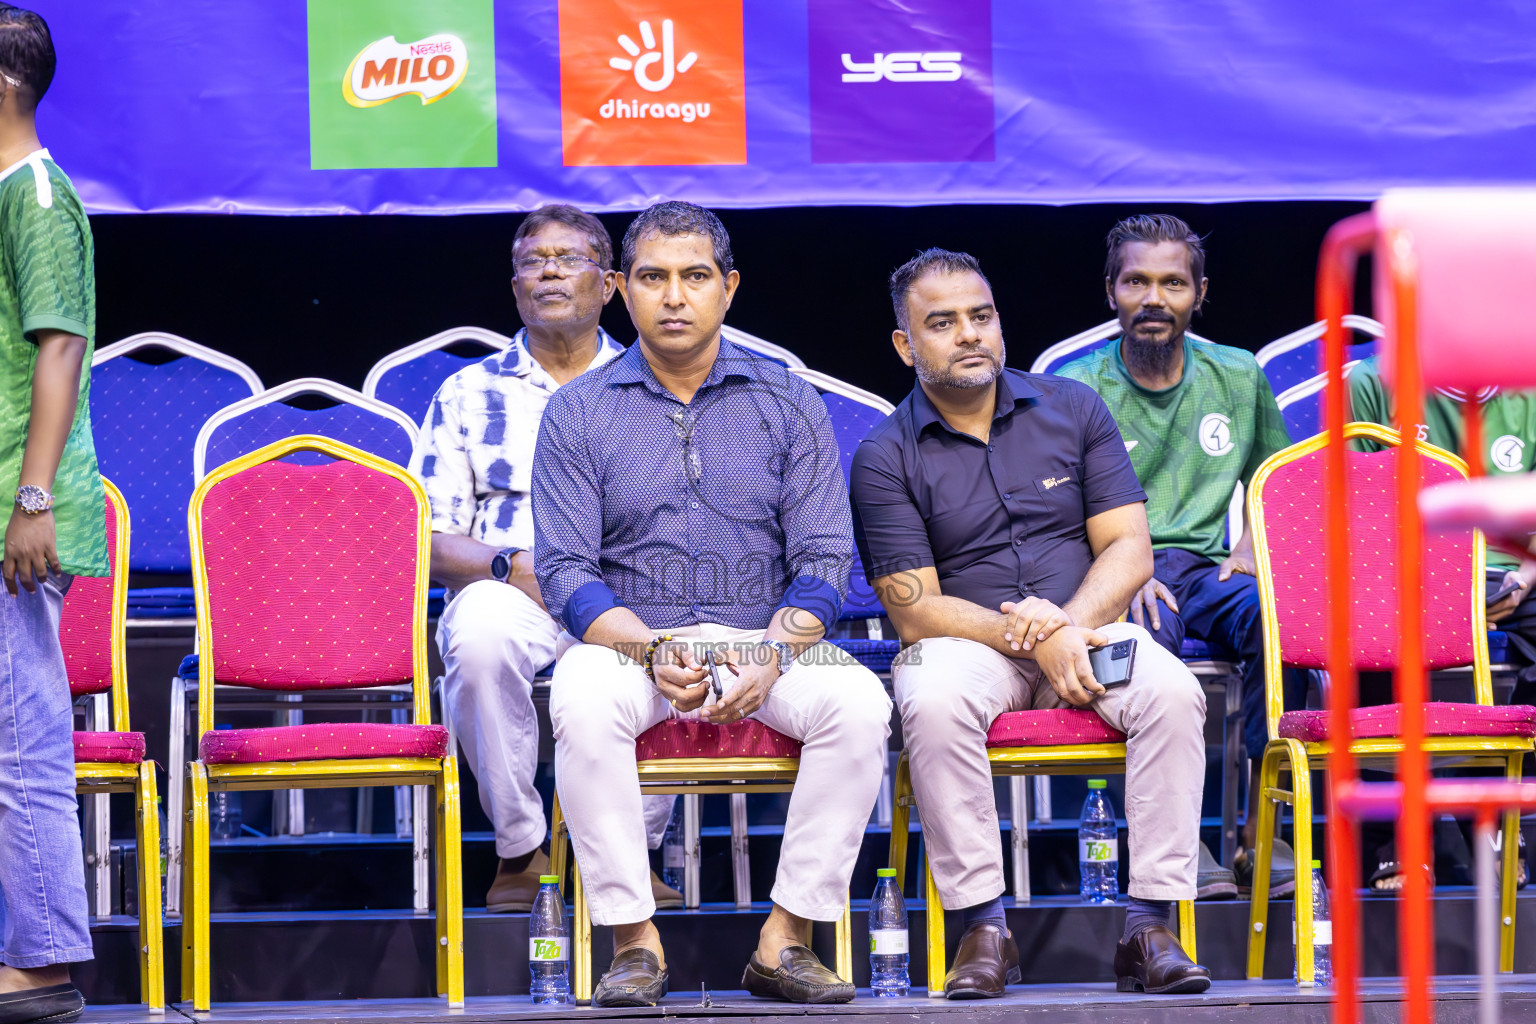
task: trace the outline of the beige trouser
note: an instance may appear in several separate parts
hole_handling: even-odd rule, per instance
[[[843,913],[850,876],[880,784],[890,728],[891,703],[875,675],[827,642],[810,647],[772,686],[762,706],[749,717],[804,743],[789,805],[772,900],[793,915],[813,920],[834,921]],[[631,924],[649,919],[654,910],[634,740],[647,729],[670,718],[701,717],[702,709],[684,715],[673,708],[638,663],[604,646],[576,644],[562,655],[553,674],[550,710],[556,744],[556,784],[586,888],[593,922],[603,925]],[[756,643],[764,633],[711,624],[669,630],[676,637],[711,642]],[[722,668],[722,681],[728,696],[737,677]]]
[[[1032,660],[1013,659],[969,639],[927,639],[904,651],[893,666],[894,685],[929,862],[945,909],[959,909],[990,901],[1005,891],[1000,833],[985,739],[992,721],[1003,712],[1068,707]],[[1150,900],[1192,900],[1196,893],[1199,819],[1205,770],[1203,690],[1188,669],[1139,626],[1117,622],[1099,630],[1113,640],[1137,639],[1134,671],[1129,684],[1108,690],[1089,705],[1106,723],[1127,734],[1126,800],[1130,861],[1129,895]]]

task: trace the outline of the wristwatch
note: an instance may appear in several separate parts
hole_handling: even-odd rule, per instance
[[[25,514],[29,516],[36,516],[51,509],[54,499],[53,495],[38,486],[27,484],[19,486],[15,498],[15,505]]]
[[[787,672],[794,662],[796,657],[795,650],[788,644],[779,640],[764,640],[761,645],[774,649],[778,655],[778,669],[781,674]]]
[[[491,575],[496,581],[505,583],[510,575],[513,557],[524,549],[513,547],[509,547],[496,552],[491,562]]]

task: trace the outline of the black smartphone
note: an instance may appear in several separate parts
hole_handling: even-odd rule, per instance
[[[1510,579],[1487,596],[1487,606],[1491,607],[1501,601],[1510,594],[1521,589],[1517,579]]]
[[[1129,682],[1133,669],[1137,641],[1133,638],[1090,649],[1089,654],[1090,664],[1095,680],[1107,689],[1122,686]]]
[[[706,649],[705,654],[705,661],[710,673],[712,690],[717,700],[723,699],[723,687],[713,649]]]

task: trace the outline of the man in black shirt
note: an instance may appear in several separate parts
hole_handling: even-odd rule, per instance
[[[1209,973],[1188,959],[1167,923],[1172,900],[1194,899],[1204,768],[1204,696],[1192,674],[1138,626],[1116,622],[1153,571],[1144,497],[1113,419],[1095,391],[1075,381],[1005,369],[1001,328],[990,287],[973,256],[929,249],[891,275],[897,353],[916,370],[920,385],[860,446],[853,461],[852,488],[866,570],[908,648],[892,668],[929,860],[945,908],[962,910],[965,930],[944,990],[949,998],[996,996],[1019,975],[1018,950],[1004,922],[1002,852],[985,744],[988,727],[1004,711],[1088,707],[1127,738],[1126,816],[1129,824],[1131,909],[1114,961],[1120,990],[1195,993],[1209,986]],[[1127,638],[1137,640],[1134,672],[1126,685],[1106,690],[1093,676],[1088,650]]]

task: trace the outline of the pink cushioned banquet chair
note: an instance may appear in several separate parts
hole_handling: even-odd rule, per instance
[[[1124,772],[1126,763],[1126,735],[1110,727],[1094,712],[1084,708],[1006,712],[997,716],[987,734],[988,759],[994,776],[1087,775]],[[921,868],[926,911],[928,995],[941,996],[947,967],[947,956],[944,913],[932,874],[925,857]],[[915,804],[907,752],[902,751],[896,774],[889,866],[896,870],[898,887],[904,886],[910,810]],[[1193,899],[1178,902],[1180,943],[1193,961],[1197,956]]]
[[[1248,977],[1261,978],[1266,938],[1270,861],[1280,801],[1293,805],[1295,863],[1306,866],[1313,858],[1311,772],[1330,751],[1324,711],[1282,711],[1281,667],[1326,668],[1327,603],[1321,502],[1326,435],[1321,434],[1275,454],[1258,469],[1249,488],[1249,518],[1254,537],[1263,626],[1268,734],[1262,767],[1248,960]],[[1536,734],[1536,707],[1493,706],[1487,642],[1482,535],[1464,531],[1427,536],[1424,547],[1423,647],[1428,670],[1473,665],[1475,703],[1427,703],[1424,751],[1439,763],[1498,768],[1515,781]],[[1349,535],[1353,587],[1350,646],[1355,667],[1365,671],[1397,668],[1399,599],[1396,583],[1399,530],[1395,497],[1398,432],[1372,424],[1349,423],[1344,438],[1366,437],[1392,447],[1376,453],[1347,453]],[[1401,704],[1354,709],[1351,750],[1367,767],[1391,769],[1404,747],[1400,734]],[[1502,963],[1512,970],[1517,812],[1504,815]],[[1295,893],[1298,975],[1303,984],[1313,981],[1311,873],[1300,869]],[[1424,443],[1417,444],[1425,484],[1465,479],[1467,466],[1456,456]],[[1292,775],[1292,789],[1279,787],[1284,774]]]
[[[110,792],[134,793],[137,825],[138,901],[141,1001],[152,1010],[164,1009],[163,935],[159,822],[155,764],[145,760],[145,734],[130,731],[126,670],[126,632],[128,589],[129,515],[123,495],[111,482],[103,478],[110,577],[75,577],[66,595],[60,615],[60,638],[72,697],[110,694],[111,730],[75,731],[73,735],[78,793],[100,798],[99,810]],[[105,813],[98,813],[97,824],[105,831]],[[98,859],[105,855],[105,846],[99,847]]]
[[[431,784],[436,790],[436,975],[438,992],[453,1008],[463,1004],[462,904],[457,770],[444,727],[430,723],[425,626],[430,535],[428,500],[417,481],[399,466],[331,439],[305,435],[275,442],[212,470],[196,488],[188,511],[200,657],[198,700],[199,760],[188,762],[188,808],[184,846],[182,991],[200,1013],[211,1005],[208,793],[223,791]],[[412,723],[336,723],[213,731],[217,686],[244,686],[290,692],[403,684],[413,686]],[[335,461],[309,466],[280,460],[296,451],[320,452]]]
[[[797,774],[801,743],[751,719],[721,725],[695,720],[675,719],[657,724],[636,738],[636,756],[642,794],[698,794],[791,791]],[[592,989],[592,926],[578,863],[571,874],[574,889],[573,996],[580,1003],[590,1002]],[[552,811],[551,872],[564,880],[569,835],[557,794]],[[842,979],[852,981],[851,919],[848,904],[836,925],[835,971]]]

